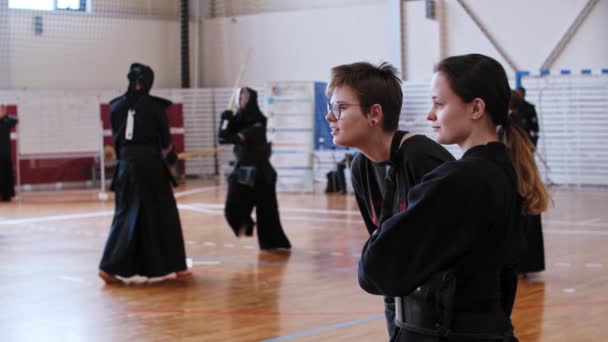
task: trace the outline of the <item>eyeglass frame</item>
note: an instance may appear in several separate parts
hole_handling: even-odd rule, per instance
[[[367,106],[360,104],[354,104],[341,102],[337,102],[331,103],[332,102],[327,102],[327,107],[328,113],[332,112],[332,116],[337,120],[340,120],[342,110],[340,106],[344,105],[347,106],[357,106],[365,108]],[[335,105],[339,105],[338,106],[337,116],[333,108]]]

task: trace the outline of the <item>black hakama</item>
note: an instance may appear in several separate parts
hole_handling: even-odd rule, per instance
[[[12,128],[17,124],[18,120],[11,116],[7,115],[0,119],[0,201],[9,201],[15,195],[14,188],[14,181],[13,164],[11,154],[10,132]]]
[[[518,266],[518,272],[522,274],[545,271],[545,258],[541,215],[531,215],[525,217],[523,221],[526,229],[526,246]]]
[[[137,275],[156,277],[186,270],[185,252],[181,225],[175,199],[171,187],[169,171],[160,156],[160,152],[150,148],[136,148],[130,147],[121,150],[113,182],[113,187],[115,194],[115,212],[110,232],[99,268],[108,273],[125,277]]]

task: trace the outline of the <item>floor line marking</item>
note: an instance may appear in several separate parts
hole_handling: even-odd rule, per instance
[[[543,224],[554,225],[580,226],[594,227],[599,228],[608,228],[608,224],[604,223],[600,223],[590,222],[591,220],[577,221],[554,220],[548,219],[543,219],[542,222]],[[597,219],[592,219],[595,220]]]
[[[85,283],[85,282],[82,278],[70,276],[60,276],[57,278],[68,281],[81,283]]]
[[[608,231],[583,230],[563,230],[547,229],[543,229],[543,233],[559,235],[571,235],[592,236],[608,236]]]
[[[309,208],[285,207],[280,207],[279,211],[284,212],[314,213],[336,214],[347,215],[360,215],[360,211],[350,210],[323,209]],[[190,205],[195,205],[201,207],[208,208],[223,209],[225,204],[214,203],[193,203]]]
[[[111,216],[115,213],[112,211],[101,211],[99,212],[83,213],[77,214],[63,215],[47,216],[30,218],[22,219],[17,219],[2,221],[1,220],[0,225],[6,225],[21,224],[34,223],[47,222],[67,220],[74,219],[89,218]]]
[[[223,211],[220,211],[203,208],[198,208],[198,207],[186,204],[178,204],[178,208],[184,210],[188,210],[196,212],[204,213],[214,215],[223,215]]]
[[[216,186],[212,186],[210,187],[206,187],[188,190],[175,193],[174,192],[174,196],[176,199],[190,195],[195,194],[216,190],[220,187]]]
[[[222,263],[219,261],[193,261],[193,265],[218,265]]]
[[[289,335],[279,337],[262,341],[263,342],[276,342],[289,340],[301,337],[313,335],[333,330],[349,327],[371,321],[382,319],[384,318],[384,315],[375,315],[355,320],[323,327]]]
[[[336,222],[343,223],[345,222],[357,224],[359,223],[363,223],[361,219],[345,218],[322,217],[300,216],[281,215],[281,220],[301,221],[308,222]],[[177,206],[180,209],[220,216],[225,214],[222,209],[222,211],[206,209],[195,206],[188,204],[181,204]],[[282,209],[278,211],[281,213],[283,211]]]

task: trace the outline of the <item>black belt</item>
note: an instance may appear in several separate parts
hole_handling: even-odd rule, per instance
[[[395,324],[401,328],[414,333],[447,338],[460,338],[470,340],[488,339],[493,340],[507,340],[512,336],[512,331],[504,333],[490,333],[456,332],[452,330],[454,319],[455,305],[456,275],[454,270],[446,269],[433,275],[424,283],[407,296],[395,298]],[[458,322],[465,320],[471,322],[467,327],[487,326],[474,315],[467,319],[467,313],[462,312],[458,314]]]
[[[486,340],[509,341],[514,336],[511,330],[502,334],[489,333],[457,332],[451,330],[451,322],[443,322],[441,315],[429,307],[432,305],[408,296],[406,297],[395,297],[395,325],[407,331],[418,334],[448,338],[455,338],[471,340]]]

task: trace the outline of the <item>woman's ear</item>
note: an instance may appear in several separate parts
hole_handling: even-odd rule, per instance
[[[472,109],[471,118],[474,120],[480,119],[483,115],[485,112],[485,103],[483,99],[479,98],[475,98],[471,103]]]

